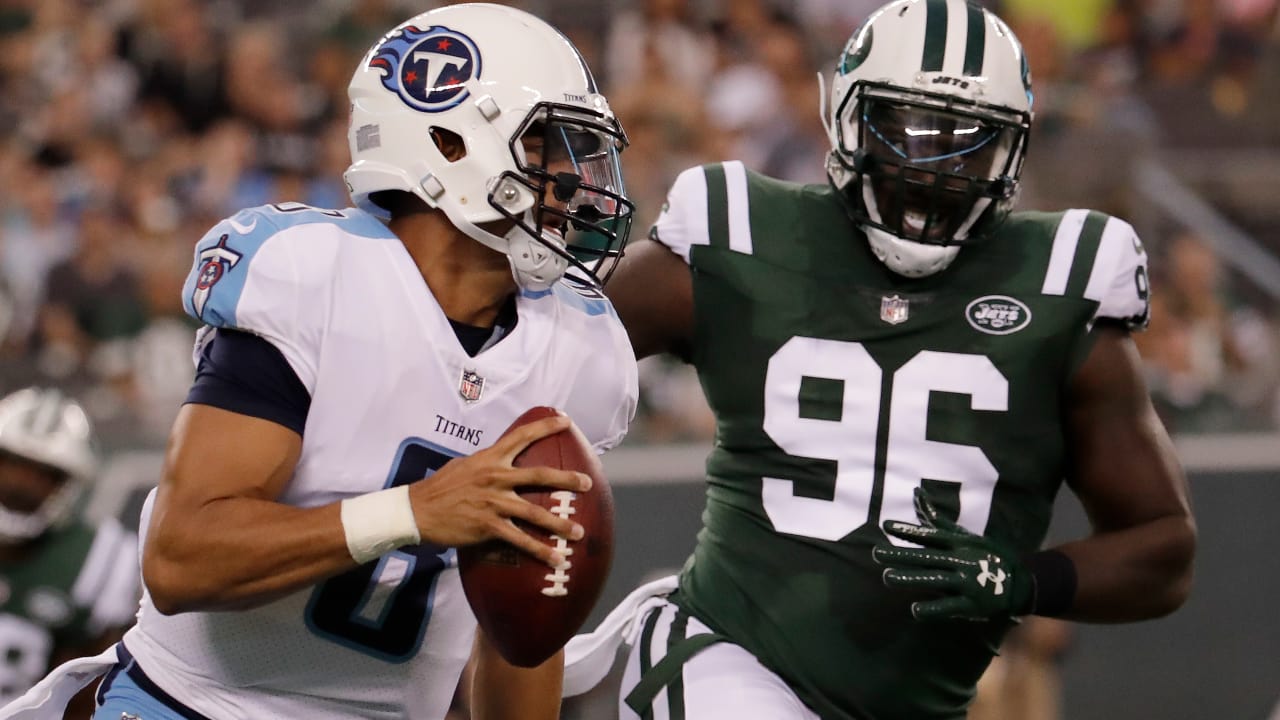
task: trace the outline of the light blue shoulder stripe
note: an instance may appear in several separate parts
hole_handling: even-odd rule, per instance
[[[337,225],[346,233],[363,237],[395,239],[394,234],[372,215],[357,209],[337,210],[324,210],[296,203],[283,203],[246,209],[214,226],[196,245],[192,268],[184,284],[182,298],[185,311],[194,318],[216,327],[237,327],[236,310],[247,280],[253,260],[258,252],[269,239],[284,230],[302,225],[320,223]]]
[[[521,291],[524,298],[537,299],[552,295],[565,305],[589,316],[610,315],[617,318],[616,310],[608,300],[594,291],[585,290],[580,292],[562,282],[556,282],[550,290],[536,291]],[[592,293],[589,295],[583,293]]]

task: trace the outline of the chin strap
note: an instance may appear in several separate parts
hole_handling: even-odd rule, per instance
[[[504,237],[507,247],[506,251],[515,281],[522,290],[537,292],[548,289],[563,276],[568,267],[568,261],[561,255],[555,252],[543,242],[554,243],[564,249],[564,243],[556,238],[544,236],[542,242],[530,235],[517,224]]]
[[[460,216],[455,216],[449,204],[440,204],[439,209],[443,210],[457,229],[476,241],[507,256],[515,282],[521,290],[535,292],[547,290],[562,277],[568,266],[568,261],[543,243],[553,243],[564,249],[564,241],[544,234],[541,241],[528,233],[517,223],[503,236],[498,236],[483,229]],[[526,210],[524,214],[524,224],[532,226],[534,222],[532,210]]]
[[[863,230],[866,235],[871,248],[878,259],[894,272],[907,278],[918,278],[930,276],[947,268],[954,260],[961,247],[957,245],[944,246],[926,244],[902,239],[878,228],[864,226]]]

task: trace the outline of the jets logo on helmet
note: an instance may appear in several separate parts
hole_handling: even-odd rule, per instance
[[[410,107],[426,112],[441,112],[457,106],[469,96],[468,83],[481,75],[481,56],[474,42],[466,35],[443,26],[432,26],[425,30],[409,24],[388,36],[374,53],[368,66],[383,70],[382,84],[389,90],[396,93]]]

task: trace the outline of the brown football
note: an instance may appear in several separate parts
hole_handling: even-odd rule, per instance
[[[597,602],[609,573],[613,550],[614,515],[612,494],[598,457],[576,425],[530,444],[513,462],[516,467],[544,466],[587,473],[593,480],[591,490],[582,493],[526,487],[517,490],[522,497],[582,524],[584,538],[573,543],[518,521],[522,528],[549,545],[559,547],[566,556],[567,567],[556,570],[502,540],[458,548],[459,571],[465,594],[482,630],[506,660],[516,666],[529,667],[539,665],[556,653],[581,627]],[[542,406],[531,408],[514,421],[506,432],[558,412]]]

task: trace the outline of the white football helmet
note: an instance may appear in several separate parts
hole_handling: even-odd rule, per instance
[[[509,257],[516,282],[526,290],[545,290],[573,266],[571,277],[600,286],[616,262],[629,233],[634,207],[625,194],[618,156],[628,141],[579,52],[563,34],[531,14],[505,6],[469,3],[427,11],[398,26],[376,43],[361,62],[350,83],[351,116],[348,138],[353,161],[345,176],[354,203],[385,220],[388,211],[376,204],[376,192],[408,191],[444,213],[461,232]],[[436,140],[443,137],[466,148],[463,157],[446,158]],[[517,224],[502,237],[480,226],[506,219]],[[526,156],[526,142],[541,148],[541,158]],[[548,188],[555,201],[544,202]]]
[[[1031,76],[1021,44],[1002,20],[975,3],[964,0],[896,0],[875,11],[851,36],[838,63],[823,119],[833,148],[826,161],[829,180],[847,201],[854,219],[863,227],[874,252],[891,270],[908,277],[927,276],[948,267],[962,245],[988,236],[1013,208],[1032,118]]]
[[[96,469],[97,461],[90,421],[81,406],[57,390],[32,387],[20,390],[0,399],[0,452],[40,465],[65,476],[61,487],[33,510],[25,511],[0,504],[0,542],[15,543],[35,538],[68,519]]]

